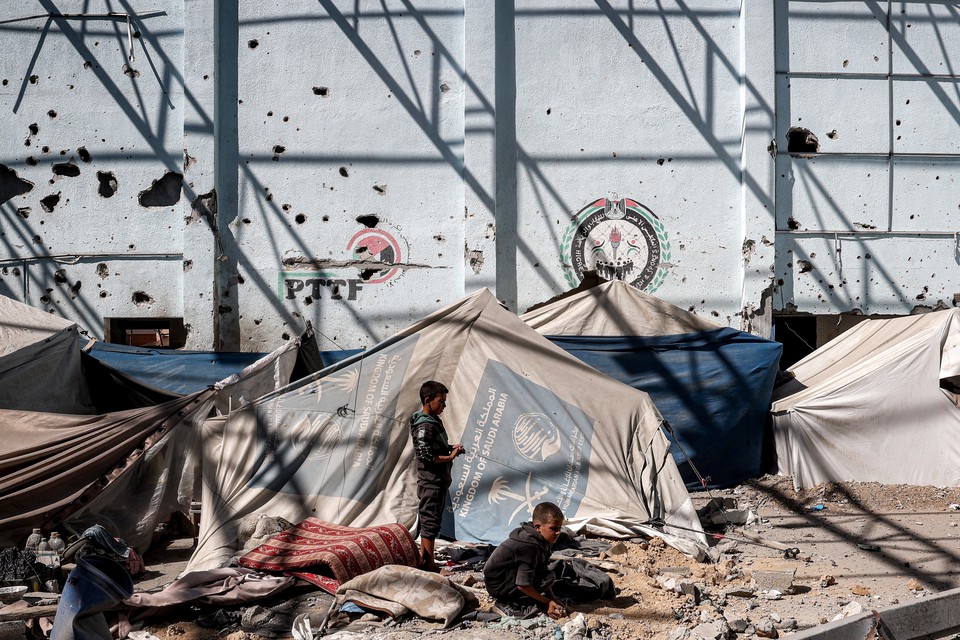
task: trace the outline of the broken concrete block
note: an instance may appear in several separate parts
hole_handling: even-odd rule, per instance
[[[832,620],[834,621],[857,615],[863,612],[863,607],[859,602],[853,601],[844,606],[840,613],[835,616]]]
[[[680,626],[674,629],[669,635],[668,640],[690,640],[692,634],[690,630],[685,627]]]
[[[609,548],[604,552],[607,556],[624,555],[627,551],[627,547],[622,541],[618,541]]]
[[[773,621],[769,620],[762,620],[754,624],[756,631],[756,635],[765,638],[778,638],[779,636],[778,630],[775,627]]]
[[[831,575],[823,575],[820,579],[820,586],[823,588],[836,584],[836,579]]]
[[[705,640],[727,640],[733,636],[732,632],[725,620],[721,619],[699,624],[691,631],[694,638],[702,638]]]
[[[745,632],[749,625],[747,621],[740,618],[736,618],[731,620],[728,620],[728,624],[731,630],[739,634]]]
[[[796,573],[795,569],[785,570],[751,569],[751,575],[758,588],[763,591],[769,591],[774,590],[784,593],[790,591],[792,588]]]
[[[864,596],[868,596],[872,593],[870,589],[864,585],[857,584],[851,587],[851,592],[856,595]]]
[[[689,567],[679,566],[672,566],[668,567],[663,567],[658,570],[661,575],[668,575],[684,577],[688,577],[691,575],[691,571]]]

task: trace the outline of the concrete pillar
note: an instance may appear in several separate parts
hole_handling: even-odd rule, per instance
[[[775,240],[775,161],[771,154],[775,133],[775,113],[774,9],[774,3],[757,0],[748,0],[741,5],[740,25],[741,44],[740,48],[742,135],[741,160],[741,210],[743,269],[741,293],[741,329],[765,337],[770,337],[772,322],[772,287],[774,282]]]

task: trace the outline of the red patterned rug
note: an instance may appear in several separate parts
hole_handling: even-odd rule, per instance
[[[398,523],[365,528],[340,526],[312,518],[308,518],[292,528],[278,534],[265,543],[238,559],[241,566],[254,569],[282,572],[302,578],[333,594],[341,583],[385,565],[396,564],[416,567],[419,560],[419,553],[413,538],[407,529]]]

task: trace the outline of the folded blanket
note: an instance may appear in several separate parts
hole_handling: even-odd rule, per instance
[[[238,559],[241,566],[260,570],[279,571],[302,578],[334,595],[341,583],[385,565],[394,564],[415,567],[419,561],[419,554],[413,538],[405,527],[397,523],[364,528],[346,527],[308,518],[292,528],[277,534],[263,544]]]
[[[341,585],[336,593],[338,604],[349,601],[366,608],[381,611],[395,618],[411,611],[423,618],[442,621],[444,627],[449,627],[465,608],[475,608],[478,604],[476,596],[468,589],[438,574],[423,571],[407,566],[385,566],[350,580]]]

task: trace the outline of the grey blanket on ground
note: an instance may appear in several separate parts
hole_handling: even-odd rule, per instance
[[[449,626],[466,609],[478,606],[477,597],[469,590],[441,575],[399,565],[387,565],[352,579],[342,584],[337,591],[338,605],[350,601],[362,607],[381,611],[395,618],[411,612],[422,618],[441,621],[444,628]]]
[[[265,598],[285,590],[293,584],[295,578],[270,575],[247,568],[221,568],[216,570],[191,572],[178,579],[157,593],[135,593],[124,603],[133,607],[161,607],[190,602],[206,604],[237,604]]]

